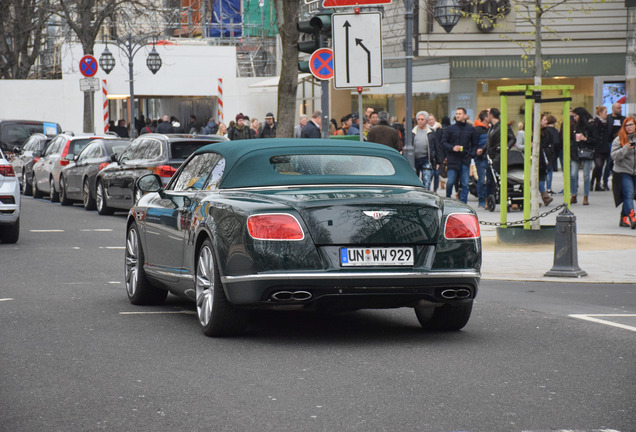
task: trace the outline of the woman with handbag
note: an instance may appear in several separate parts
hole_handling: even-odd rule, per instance
[[[584,196],[583,205],[589,205],[589,196],[591,181],[591,173],[594,163],[594,150],[597,139],[598,141],[597,131],[591,114],[584,107],[578,107],[573,110],[573,118],[575,123],[572,131],[571,144],[571,204],[577,204],[579,170],[582,164],[583,167],[584,183]]]
[[[613,175],[613,183],[615,194],[615,201],[617,201],[617,189],[621,188],[622,202],[622,208],[619,226],[624,227],[631,227],[631,229],[636,229],[636,217],[634,207],[634,202],[636,186],[636,119],[633,117],[627,117],[624,121],[618,135],[612,143],[611,156],[614,162]]]

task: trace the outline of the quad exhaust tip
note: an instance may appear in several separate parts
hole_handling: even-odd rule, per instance
[[[441,292],[441,296],[446,299],[463,299],[468,298],[472,295],[471,294],[470,290],[466,289],[448,289]]]
[[[311,292],[305,291],[278,291],[273,293],[270,297],[272,300],[281,302],[286,301],[305,301],[309,300],[312,296]]]

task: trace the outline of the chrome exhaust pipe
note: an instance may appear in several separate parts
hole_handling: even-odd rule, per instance
[[[466,289],[458,289],[456,292],[456,296],[461,299],[468,298],[472,295],[471,294],[470,290]]]
[[[441,292],[441,296],[446,299],[453,299],[457,298],[457,291],[453,289],[448,289]]]
[[[276,301],[287,301],[292,300],[292,292],[288,291],[280,291],[276,292],[271,295],[271,299],[275,300]]]
[[[275,301],[283,302],[288,301],[304,301],[309,300],[312,296],[311,292],[303,291],[278,291],[271,294],[270,298]]]
[[[309,292],[305,291],[296,291],[292,293],[292,298],[297,301],[304,301],[309,300],[312,296],[313,295]]]

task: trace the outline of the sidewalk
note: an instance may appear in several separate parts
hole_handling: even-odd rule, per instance
[[[496,236],[496,230],[494,226],[481,225],[483,254],[482,279],[489,280],[519,280],[553,282],[636,283],[636,230],[619,226],[620,206],[615,208],[612,191],[590,192],[589,199],[591,205],[583,206],[583,180],[581,171],[579,178],[578,204],[573,204],[570,209],[576,216],[578,260],[579,267],[589,275],[579,278],[543,277],[545,273],[551,269],[554,262],[554,244],[546,245],[509,245],[498,243]],[[478,201],[476,197],[469,195],[468,204],[477,210],[480,221],[500,222],[500,206],[493,212],[477,208]],[[553,202],[546,207],[540,207],[539,214],[547,211],[562,203],[564,199],[563,194],[555,194]],[[553,190],[557,192],[562,190],[562,172],[554,173]],[[507,217],[508,222],[524,220],[523,211],[510,211]],[[555,225],[559,211],[541,219],[541,225]],[[440,195],[445,196],[445,191],[439,190]]]

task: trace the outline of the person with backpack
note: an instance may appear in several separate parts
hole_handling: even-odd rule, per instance
[[[215,122],[214,117],[210,117],[208,122],[206,126],[203,129],[203,134],[206,135],[217,134],[219,127],[219,125]]]
[[[239,113],[236,117],[236,121],[235,125],[231,127],[228,131],[228,138],[233,141],[234,140],[252,139],[252,132],[250,127],[245,124],[245,118],[243,114]]]

